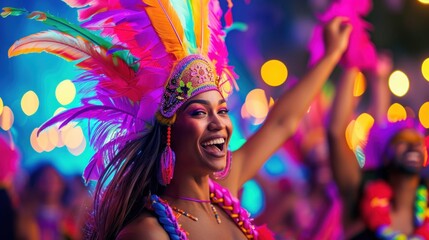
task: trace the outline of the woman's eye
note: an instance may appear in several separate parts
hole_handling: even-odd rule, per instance
[[[227,108],[219,110],[219,114],[228,114],[229,110],[230,109],[225,109]]]
[[[199,116],[207,114],[204,112],[206,111],[199,110],[195,110],[197,111],[194,111],[190,114],[193,116]]]

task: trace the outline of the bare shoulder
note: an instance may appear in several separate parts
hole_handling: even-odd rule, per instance
[[[136,219],[122,229],[118,235],[116,239],[119,240],[169,240],[169,236],[163,228],[159,223],[156,217],[151,214],[147,212],[145,212]]]

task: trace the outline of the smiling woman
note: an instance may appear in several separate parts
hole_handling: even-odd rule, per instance
[[[274,239],[268,230],[254,226],[247,211],[241,207],[237,198],[239,190],[245,182],[252,178],[268,158],[293,134],[314,97],[320,90],[347,48],[351,28],[345,18],[336,18],[325,25],[325,54],[315,66],[292,88],[281,96],[271,110],[261,128],[238,149],[232,153],[227,150],[232,132],[232,125],[228,115],[227,101],[228,89],[235,85],[236,76],[229,65],[224,38],[225,34],[221,24],[222,11],[217,0],[168,1],[164,0],[124,1],[81,1],[63,0],[73,7],[87,7],[79,11],[81,20],[88,20],[81,26],[72,26],[63,20],[42,12],[30,13],[30,17],[57,27],[59,31],[50,31],[32,35],[17,41],[9,51],[15,55],[43,50],[68,59],[81,61],[76,65],[86,71],[77,81],[86,83],[88,96],[82,99],[82,106],[62,112],[44,124],[41,129],[59,122],[62,127],[73,119],[88,118],[97,122],[93,134],[92,145],[97,151],[83,174],[86,180],[97,180],[92,220],[88,227],[88,239],[249,239]],[[19,15],[28,13],[21,9],[5,8],[3,15]],[[228,26],[232,25],[230,8],[224,18]],[[114,41],[110,42],[94,33],[99,31],[104,36],[113,36]]]

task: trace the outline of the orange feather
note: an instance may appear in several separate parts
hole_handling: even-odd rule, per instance
[[[172,53],[177,59],[181,59],[187,55],[185,43],[184,38],[185,34],[179,18],[173,7],[170,4],[169,0],[143,0],[143,2],[148,5],[145,8],[146,12],[148,15],[155,30],[158,34],[165,47],[167,52]]]
[[[208,14],[208,0],[191,0],[192,12],[193,17],[194,21],[194,29],[197,45],[199,48],[201,52],[201,54],[206,55],[208,54],[208,50],[210,35],[210,31],[208,27],[209,23],[207,22],[209,21]]]

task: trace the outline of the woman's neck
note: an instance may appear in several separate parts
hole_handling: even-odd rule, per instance
[[[183,177],[177,176],[177,178],[175,177],[167,187],[163,195],[170,198],[174,198],[186,201],[186,199],[195,200],[196,203],[198,200],[205,201],[210,200],[209,185],[209,177],[203,177],[199,178],[191,177]]]

